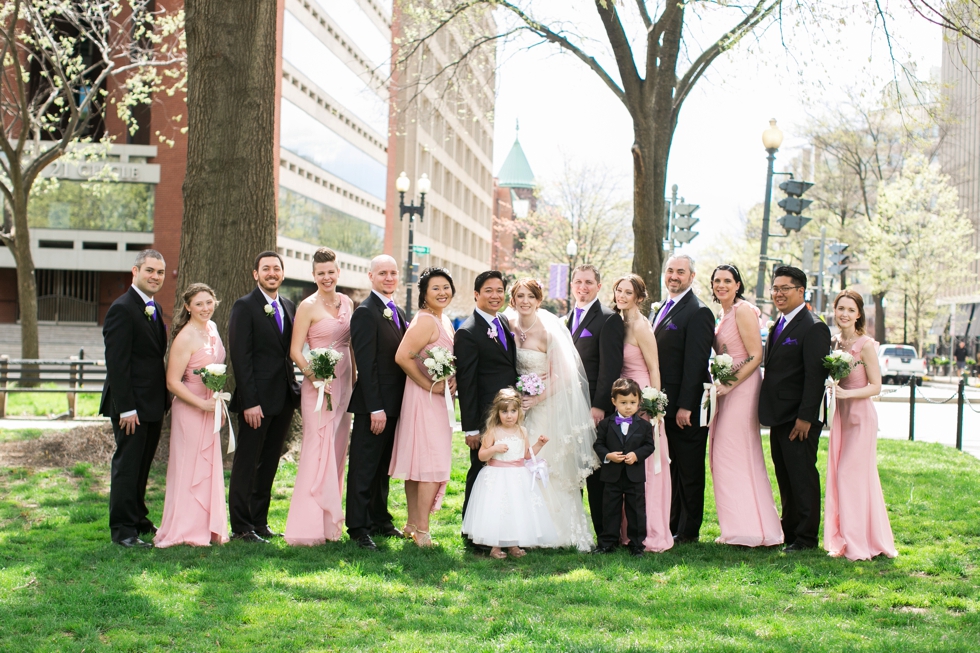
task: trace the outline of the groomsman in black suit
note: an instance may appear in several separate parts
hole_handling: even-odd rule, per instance
[[[152,298],[162,287],[165,277],[165,263],[160,252],[148,248],[138,254],[132,271],[133,277],[131,288],[111,305],[105,319],[103,331],[107,372],[99,413],[110,417],[116,444],[111,466],[109,510],[109,521],[112,541],[124,547],[153,547],[139,538],[141,534],[155,534],[156,528],[148,518],[145,495],[150,466],[157,448],[168,399],[164,361],[167,337],[162,315]]]
[[[695,276],[694,260],[686,255],[676,255],[667,260],[664,271],[664,281],[669,295],[652,318],[658,349],[660,377],[669,401],[664,421],[671,461],[672,495],[670,525],[676,543],[697,542],[703,518],[705,481],[705,460],[708,426],[700,424],[700,403],[704,383],[710,383],[709,360],[714,337],[715,314],[691,291]]]
[[[624,324],[620,316],[599,302],[598,293],[601,288],[601,276],[599,270],[591,264],[577,266],[573,272],[571,286],[576,305],[566,318],[568,328],[572,335],[573,343],[581,358],[588,381],[593,422],[597,424],[614,410],[611,395],[613,383],[620,377],[623,365],[624,343]],[[591,518],[597,537],[603,532],[603,482],[600,477],[600,470],[596,470],[586,480]]]
[[[771,454],[782,501],[782,526],[787,553],[816,547],[820,518],[820,482],[816,464],[819,439],[823,425],[819,420],[819,409],[822,401],[827,371],[823,366],[823,359],[831,352],[831,335],[828,326],[807,309],[804,298],[808,278],[802,270],[789,266],[781,266],[775,269],[771,290],[773,302],[780,315],[770,331],[765,352],[765,370],[758,408],[760,423],[770,426]]]
[[[275,251],[264,251],[255,258],[253,276],[257,283],[256,289],[235,301],[229,319],[229,349],[236,385],[229,409],[239,413],[239,429],[229,488],[229,505],[232,539],[263,543],[269,538],[280,536],[269,529],[268,518],[272,487],[294,411],[300,400],[300,391],[289,354],[295,305],[277,293],[284,277],[282,260]]]
[[[474,291],[476,307],[473,313],[456,331],[454,345],[457,367],[456,377],[462,427],[466,443],[470,449],[470,466],[466,479],[463,510],[464,517],[475,479],[484,465],[478,455],[487,416],[487,411],[498,391],[516,384],[516,344],[506,317],[498,312],[506,303],[506,284],[500,271],[490,270],[480,274],[475,278]],[[469,540],[464,539],[468,547],[481,549]]]
[[[362,548],[376,550],[376,545],[371,536],[398,537],[402,534],[393,524],[393,518],[388,509],[389,471],[395,430],[400,413],[406,377],[405,373],[395,361],[395,355],[408,325],[407,317],[391,298],[398,286],[398,265],[392,256],[382,255],[372,260],[369,276],[373,290],[353,313],[351,319],[351,340],[357,371],[357,379],[348,408],[354,415],[350,446],[346,506],[346,523],[349,536]]]

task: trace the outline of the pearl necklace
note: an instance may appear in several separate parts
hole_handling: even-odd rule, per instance
[[[517,323],[517,329],[519,332],[518,336],[522,344],[526,341],[527,337],[527,333],[531,331],[536,325],[538,320],[537,314],[535,314],[535,318],[531,325],[525,330],[521,328],[520,321],[518,318]]]
[[[328,303],[324,295],[318,290],[317,293],[320,298],[325,306],[334,308],[339,309],[341,305],[341,301],[338,296],[336,303],[332,304]]]

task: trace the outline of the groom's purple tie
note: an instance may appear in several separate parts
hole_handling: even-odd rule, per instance
[[[508,350],[506,334],[498,318],[494,317],[493,324],[495,327],[498,335],[498,339],[506,352]]]
[[[157,316],[156,305],[154,301],[153,300],[149,300],[146,304],[147,307],[153,307],[153,311],[151,319],[153,322],[157,321]]]
[[[395,304],[393,300],[387,303],[387,307],[392,311],[392,319],[397,328],[400,330],[402,329],[402,324]]]
[[[658,315],[655,323],[653,328],[656,328],[664,317],[665,317],[674,304],[674,299],[669,299],[664,306]]]
[[[281,314],[279,308],[278,303],[275,299],[271,304],[274,312],[274,316],[280,333],[284,332],[283,331],[283,322]]]
[[[773,333],[773,341],[775,341],[779,336],[785,325],[785,316],[781,315],[777,323]]]

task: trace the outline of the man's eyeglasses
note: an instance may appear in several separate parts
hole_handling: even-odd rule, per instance
[[[798,285],[793,285],[789,286],[774,286],[770,288],[771,293],[772,295],[781,294],[787,294],[791,292],[795,289],[802,288],[802,286]]]

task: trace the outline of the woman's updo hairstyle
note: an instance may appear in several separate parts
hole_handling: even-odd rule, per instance
[[[172,343],[177,334],[185,327],[190,318],[190,314],[187,308],[194,296],[202,292],[209,293],[214,300],[215,310],[220,303],[211,287],[203,283],[191,283],[181,295],[181,304],[173,321],[170,328],[170,342]]]
[[[430,267],[423,270],[419,276],[418,285],[419,296],[418,297],[418,308],[422,309],[426,307],[425,299],[430,281],[433,277],[441,277],[447,280],[450,286],[454,298],[456,293],[455,286],[449,271],[444,268],[434,267]]]
[[[530,277],[526,277],[520,279],[514,283],[511,289],[509,305],[516,309],[515,300],[515,295],[520,288],[526,288],[538,302],[543,301],[544,295],[542,286],[538,280]]]
[[[710,281],[713,302],[720,303],[720,300],[714,295],[713,284],[717,271],[728,271],[732,276],[737,285],[735,296],[737,300],[744,299],[744,292],[745,288],[739,269],[733,264],[723,264],[718,266],[713,270]]]
[[[633,273],[629,273],[615,280],[612,287],[614,298],[612,308],[617,314],[621,313],[615,301],[615,293],[621,283],[627,281],[632,285],[634,296],[634,302],[638,307],[648,296],[644,280],[638,275]]]
[[[312,258],[312,264],[314,271],[318,263],[336,262],[337,257],[335,251],[326,247],[321,247],[316,250]]]

